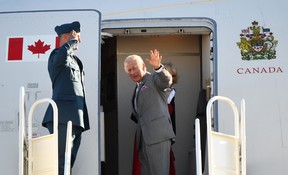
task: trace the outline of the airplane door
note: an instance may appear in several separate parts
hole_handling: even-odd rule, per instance
[[[18,146],[19,104],[19,88],[24,85],[25,93],[26,112],[29,111],[30,107],[36,100],[51,97],[51,83],[47,69],[47,63],[50,53],[57,45],[57,38],[54,28],[55,26],[75,21],[79,21],[81,25],[81,42],[78,49],[75,54],[82,60],[84,67],[85,75],[86,103],[87,103],[91,129],[83,133],[82,137],[82,141],[73,170],[73,175],[92,174],[100,174],[99,131],[99,124],[98,120],[99,116],[99,71],[101,19],[101,13],[95,10],[58,10],[54,11],[38,11],[16,12],[6,12],[0,13],[1,30],[0,35],[0,100],[1,107],[0,110],[0,136],[1,134],[0,155],[1,174],[12,175],[16,175],[21,166],[15,168],[18,164]],[[43,106],[36,113],[33,120],[33,136],[36,137],[42,136],[48,133],[47,129],[42,127],[41,123],[47,106]]]

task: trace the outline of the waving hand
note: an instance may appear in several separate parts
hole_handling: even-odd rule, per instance
[[[162,57],[157,49],[154,49],[154,51],[152,50],[150,50],[150,59],[148,58],[146,58],[146,61],[155,69],[159,68],[161,64],[162,58]]]

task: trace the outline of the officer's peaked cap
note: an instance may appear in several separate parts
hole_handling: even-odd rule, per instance
[[[75,21],[75,22],[63,24],[59,26],[57,26],[55,27],[55,31],[59,37],[62,34],[69,33],[73,30],[77,32],[78,34],[80,31],[80,23],[77,21]]]

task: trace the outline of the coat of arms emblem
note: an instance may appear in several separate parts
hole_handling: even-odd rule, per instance
[[[273,33],[271,32],[269,28],[266,28],[258,26],[258,22],[254,21],[251,26],[246,29],[243,29],[241,34],[240,35],[240,42],[237,42],[237,46],[241,49],[241,52],[242,60],[267,60],[276,59],[276,50],[275,50],[278,43],[278,41],[274,39]]]

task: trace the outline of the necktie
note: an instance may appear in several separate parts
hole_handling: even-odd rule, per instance
[[[137,98],[140,86],[140,83],[135,84],[137,85],[135,92],[134,101],[134,106],[136,113],[137,111]]]

